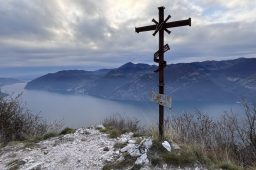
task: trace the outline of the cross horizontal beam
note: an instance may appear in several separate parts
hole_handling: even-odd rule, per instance
[[[191,18],[188,18],[190,19],[176,21],[165,23],[162,29],[164,29],[176,27],[187,26],[187,25],[191,26]],[[135,30],[137,33],[142,32],[156,30],[157,26],[158,25],[149,25],[151,26],[147,26],[135,28]]]

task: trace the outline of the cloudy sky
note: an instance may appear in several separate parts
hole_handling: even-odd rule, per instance
[[[165,6],[165,14],[172,16],[171,20],[176,20],[192,18],[192,27],[186,27],[174,28],[170,35],[166,34],[165,42],[169,44],[172,50],[166,53],[166,59],[168,63],[229,59],[241,57],[256,57],[256,19],[255,15],[256,7],[256,0],[158,0],[156,1],[150,0],[42,0],[0,0],[0,68],[22,68],[28,67],[32,68],[53,67],[82,67],[92,69],[111,67],[115,67],[130,61],[137,63],[140,62],[153,64],[153,55],[158,47],[158,36],[152,37],[153,32],[135,33],[134,28],[140,26],[152,24],[152,18],[158,19],[158,6]]]

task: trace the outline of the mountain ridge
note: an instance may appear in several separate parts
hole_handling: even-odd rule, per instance
[[[240,100],[241,97],[252,99],[256,96],[256,58],[239,58],[239,59],[219,61],[211,61],[171,64],[167,65],[165,69],[165,91],[167,95],[171,95],[175,100],[182,101],[220,101],[224,102],[228,101],[233,102]],[[43,90],[67,94],[73,94],[90,95],[108,99],[121,100],[144,101],[149,101],[150,99],[149,93],[152,91],[158,91],[158,74],[153,71],[157,69],[157,66],[140,63],[136,64],[129,62],[117,68],[98,71],[70,70],[66,70],[45,75],[33,80],[26,85],[26,89],[33,90]]]
[[[5,85],[9,85],[17,83],[20,83],[23,82],[17,79],[11,78],[0,78],[0,87]]]

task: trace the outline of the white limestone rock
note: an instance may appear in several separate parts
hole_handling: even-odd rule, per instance
[[[126,152],[130,149],[135,148],[136,145],[134,144],[128,144],[128,145],[124,147],[119,151],[122,152]]]
[[[147,154],[146,153],[142,154],[140,157],[139,156],[135,162],[136,165],[142,165],[149,164],[149,159],[148,161]]]
[[[171,152],[171,144],[170,146],[169,142],[165,141],[162,143],[162,145],[167,151]]]
[[[151,148],[153,143],[152,144],[152,139],[146,139],[144,140],[143,140],[142,144],[146,149],[150,149]]]
[[[128,143],[133,144],[137,143],[135,142],[137,141],[132,139],[128,141]]]
[[[105,129],[107,128],[103,127],[105,126],[101,124],[99,125],[95,128],[100,129],[106,130]]]
[[[123,144],[128,142],[128,139],[124,137],[122,139],[121,137],[118,141],[118,142]]]
[[[133,132],[129,132],[128,134],[131,138],[134,134]]]
[[[141,153],[137,146],[131,148],[126,152],[128,152],[130,156],[135,157],[141,156]]]
[[[131,131],[130,133],[126,133],[121,135],[118,139],[118,142],[121,143],[127,143],[130,139],[131,141],[131,139],[133,135],[133,134]]]

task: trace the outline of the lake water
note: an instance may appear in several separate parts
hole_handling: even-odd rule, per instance
[[[157,125],[158,121],[158,105],[152,102],[122,102],[103,99],[90,96],[66,95],[47,92],[42,91],[26,90],[24,89],[25,83],[20,83],[1,87],[2,91],[13,96],[14,96],[22,92],[23,94],[21,98],[22,103],[33,113],[40,114],[40,116],[50,122],[55,121],[61,121],[67,126],[77,128],[77,127],[95,125],[101,123],[104,118],[111,116],[115,114],[120,115],[125,117],[134,118],[140,121],[144,125]],[[172,110],[168,109],[165,109],[165,115],[170,117],[174,114],[179,114],[185,112],[195,112],[196,109],[207,113],[214,117],[219,115],[226,111],[230,111],[231,109],[236,112],[240,112],[241,108],[239,104],[223,104],[219,103],[203,104],[200,103],[198,104],[176,103],[174,101]]]

